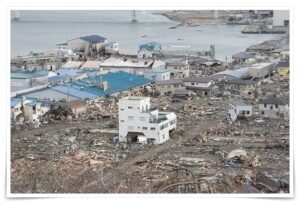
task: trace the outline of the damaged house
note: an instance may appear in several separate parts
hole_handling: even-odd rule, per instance
[[[223,95],[240,95],[245,99],[255,99],[255,98],[259,91],[260,83],[259,81],[250,80],[236,79],[235,80],[225,81],[218,83],[218,86],[223,88]]]
[[[161,95],[171,95],[174,91],[184,89],[183,81],[179,79],[171,79],[173,80],[156,81],[155,84],[156,91]]]
[[[289,100],[286,98],[272,97],[270,97],[266,99],[259,102],[259,108],[260,112],[263,117],[272,118],[280,118],[288,119],[289,117]]]
[[[233,101],[229,103],[229,114],[232,121],[234,121],[238,119],[239,118],[244,118],[252,116],[252,105],[249,105],[244,102],[239,100],[240,101]]]
[[[176,79],[177,78],[182,78],[189,77],[190,72],[190,68],[188,63],[186,59],[182,58],[169,58],[171,59],[166,59],[164,60],[166,64],[166,68],[169,72],[170,70],[170,78]]]
[[[212,96],[216,95],[218,91],[218,87],[215,84],[213,80],[208,77],[203,77],[201,78],[195,77],[184,78],[184,84],[187,90],[191,90],[195,92],[197,95],[202,96]]]
[[[169,133],[176,128],[177,118],[174,112],[162,112],[157,109],[150,109],[150,97],[143,97],[129,96],[119,100],[119,141],[122,142],[132,143],[133,142],[141,142],[139,143],[150,142],[156,144],[161,144],[169,139]]]

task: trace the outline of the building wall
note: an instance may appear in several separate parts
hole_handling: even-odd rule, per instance
[[[193,82],[184,82],[184,84],[186,87],[197,88],[206,88],[210,87],[213,83],[213,81],[211,81],[207,83]]]
[[[111,45],[105,45],[105,52],[110,53],[117,53],[119,51],[119,47],[118,43],[115,43]]]
[[[153,51],[146,50],[142,50],[138,52],[138,58],[152,58],[153,56]]]
[[[150,111],[150,99],[151,98],[147,97],[141,100],[133,100],[121,99],[119,102],[119,142],[127,142],[127,136],[128,132],[137,132],[141,135],[145,135],[147,139],[154,139],[156,144],[160,144],[169,139],[169,132],[171,129],[176,127],[176,122],[170,126],[170,120],[176,120],[176,114],[169,114],[170,119],[164,121],[158,124],[155,120],[158,116],[158,110]]]
[[[185,87],[181,84],[177,84],[175,85],[156,85],[156,89],[160,94],[161,95],[165,95],[172,94],[175,90],[184,89]]]
[[[50,88],[48,88],[37,91],[30,92],[28,93],[20,95],[26,97],[31,97],[39,99],[48,99],[52,101],[58,101],[62,100],[69,101],[79,100],[80,98],[75,97],[61,92],[56,91]]]
[[[153,72],[144,72],[144,77],[151,80],[154,78],[152,77],[155,77],[155,81],[171,80],[170,79],[170,72],[157,73]]]
[[[261,78],[264,77],[270,73],[271,73],[274,67],[274,65],[272,64],[268,65],[267,65],[260,68],[257,68],[249,67],[249,71],[248,69],[249,74],[253,77]]]
[[[277,108],[275,104],[259,104],[259,109],[262,117],[275,118],[284,117],[282,118],[288,119],[289,115],[289,106],[287,105],[278,105],[278,107]]]
[[[285,20],[289,20],[289,11],[287,10],[274,10],[273,13],[273,25],[276,26],[284,26],[284,22]]]
[[[86,41],[79,39],[73,39],[75,40],[71,40],[67,42],[68,45],[68,49],[70,49],[74,52],[78,52],[78,51],[82,52],[86,52],[87,51],[89,47],[89,43]]]
[[[189,72],[190,74],[189,67],[188,65],[178,66],[166,65],[166,68],[169,72],[170,70],[170,77],[173,78],[182,78],[189,77]]]
[[[11,108],[11,117],[13,120],[14,122],[16,119],[16,117],[22,113],[21,107],[22,107],[21,103],[20,103],[13,108]]]

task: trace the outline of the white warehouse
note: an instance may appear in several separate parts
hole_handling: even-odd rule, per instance
[[[150,109],[150,97],[143,97],[129,96],[119,100],[119,141],[122,142],[132,143],[133,142],[152,142],[155,144],[160,144],[168,140],[170,131],[176,129],[177,117],[174,112],[162,112],[157,109]]]

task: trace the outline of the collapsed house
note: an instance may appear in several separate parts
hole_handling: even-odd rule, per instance
[[[23,117],[24,119],[25,120],[31,123],[39,121],[39,117],[42,116],[49,111],[50,107],[48,101],[39,101],[33,98],[24,98],[26,97],[21,98],[13,97],[15,98],[11,98],[11,117],[12,121],[17,121],[18,119],[17,118]]]
[[[259,108],[260,112],[263,117],[272,118],[281,118],[288,119],[289,117],[289,100],[286,98],[272,97],[270,97],[266,99],[259,102]]]
[[[176,128],[177,119],[175,113],[171,112],[162,112],[157,109],[150,109],[150,97],[143,97],[129,96],[119,100],[119,141],[122,142],[132,143],[133,142],[152,142],[155,144],[161,144],[169,139],[169,133]]]

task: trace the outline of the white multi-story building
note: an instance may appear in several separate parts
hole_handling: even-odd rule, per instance
[[[244,118],[252,116],[252,105],[249,105],[242,101],[233,101],[229,103],[229,114],[232,121],[234,121],[239,117]]]
[[[150,97],[143,97],[129,96],[119,100],[119,141],[122,142],[128,142],[128,143],[145,141],[152,142],[155,144],[160,144],[168,140],[170,131],[176,129],[177,118],[174,112],[162,112],[157,109],[150,109]]]

